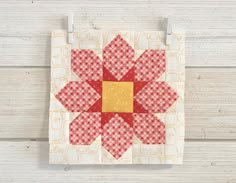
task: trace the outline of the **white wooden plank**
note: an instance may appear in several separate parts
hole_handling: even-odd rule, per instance
[[[186,117],[186,139],[236,139],[236,94],[236,81],[236,68],[229,69],[219,68],[188,68],[186,72],[186,99],[185,103]],[[48,138],[48,121],[49,99],[50,68],[0,68],[0,96],[0,138]]]
[[[236,139],[236,120],[235,116],[236,112],[236,105],[218,104],[205,104],[197,105],[193,104],[187,104],[185,105],[185,109],[186,115],[185,113],[186,123],[186,129],[185,131],[186,139]]]
[[[236,94],[235,96],[236,91],[235,78],[236,77],[235,73],[236,69],[234,68],[188,68],[187,70],[186,81],[186,104],[208,104],[210,105],[215,104],[222,105],[227,104],[227,105],[231,104],[235,104],[236,98]]]
[[[10,36],[0,37],[0,66],[46,66],[50,65],[50,37],[48,36],[38,36],[34,37],[34,36],[27,34],[29,35],[21,36]]]
[[[97,29],[112,29],[119,28],[117,29],[146,30],[154,30],[159,29],[164,30],[165,23],[161,17],[173,16],[173,22],[175,30],[184,30],[188,32],[204,31],[208,31],[208,35],[211,35],[209,31],[235,31],[236,27],[235,22],[236,18],[235,11],[236,8],[226,8],[221,12],[216,10],[220,9],[213,9],[210,7],[204,8],[188,9],[188,13],[182,8],[178,11],[182,13],[176,14],[176,8],[164,8],[159,5],[152,7],[139,7],[133,6],[132,8],[126,7],[94,7],[90,8],[81,6],[75,7],[63,5],[58,6],[58,5],[45,6],[35,5],[36,6],[23,7],[18,10],[15,8],[0,7],[3,10],[0,14],[1,15],[0,20],[3,24],[0,25],[0,34],[7,33],[27,32],[38,33],[47,33],[51,30],[65,28],[65,17],[67,13],[71,11],[75,12],[75,25],[76,29],[94,28]],[[4,19],[4,14],[9,18]],[[200,10],[203,14],[198,14]]]
[[[233,50],[236,46],[236,33],[229,33],[225,36],[226,33],[220,32],[222,33],[216,32],[211,36],[204,36],[204,32],[198,34],[188,34],[189,37],[186,38],[186,66],[236,66],[236,52]],[[0,66],[50,66],[50,36],[44,35],[34,35],[21,33],[17,36],[13,35],[0,36]]]
[[[0,138],[7,138],[11,137],[16,138],[48,138],[48,126],[49,96],[49,84],[50,78],[49,69],[39,68],[32,69],[28,68],[24,69],[2,68],[0,71],[0,87],[0,97],[0,123],[3,128],[0,128]]]
[[[204,182],[211,183],[234,182],[236,181],[236,153],[232,153],[236,151],[236,142],[186,142],[185,148],[184,163],[183,165],[174,166],[166,165],[132,165],[94,166],[96,165],[80,166],[48,165],[48,142],[0,142],[0,151],[2,155],[0,158],[0,181],[5,183],[12,182],[22,183],[35,182],[67,182],[100,183],[98,182],[107,183],[119,182],[136,183],[148,182],[152,183],[161,182],[169,183],[190,182],[195,183]]]
[[[25,0],[21,1],[0,1],[0,66],[49,66],[50,40],[49,35],[51,30],[66,28],[66,19],[65,15],[70,11],[75,12],[75,25],[77,29],[91,28],[96,29],[111,29],[113,28],[131,30],[165,30],[165,22],[162,17],[173,16],[174,28],[177,30],[183,30],[187,32],[186,53],[186,60],[187,66],[236,66],[235,58],[236,54],[234,48],[236,45],[236,1],[199,1],[195,2],[190,0],[186,1],[157,1],[153,0],[149,1],[131,0],[110,1],[104,0],[98,1],[62,1],[58,2],[54,1],[34,1]]]
[[[235,15],[236,4],[234,1],[228,2],[207,1],[209,4],[189,2],[185,1],[167,2],[151,0],[152,1],[134,1],[130,0],[126,1],[103,1],[82,1],[62,1],[58,2],[52,1],[25,1],[17,2],[17,1],[1,3],[0,8],[2,8],[0,19],[4,23],[0,25],[0,32],[32,31],[47,32],[52,29],[62,28],[65,24],[63,24],[64,17],[69,11],[73,11],[76,17],[75,22],[77,22],[76,26],[80,28],[84,27],[109,28],[129,28],[134,29],[138,27],[145,29],[156,29],[160,22],[157,17],[165,17],[172,15],[174,19],[173,20],[177,27],[182,28],[188,31],[207,30],[223,30],[235,30],[236,26],[235,22],[236,14]],[[7,20],[3,17],[7,16]]]

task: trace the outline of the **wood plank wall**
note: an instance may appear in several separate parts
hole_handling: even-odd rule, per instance
[[[11,182],[83,182],[88,183],[97,182],[128,182],[137,183],[145,182],[198,182],[231,183],[236,182],[236,1],[204,0],[157,0],[119,0],[115,1],[107,0],[71,0],[67,1],[41,0],[14,0],[4,1],[0,0],[0,156],[0,182],[6,183]],[[175,31],[186,31],[186,99],[185,103],[186,121],[186,140],[184,164],[180,166],[141,165],[117,166],[62,166],[48,165],[48,120],[49,98],[50,64],[50,30],[66,28],[66,14],[72,10],[75,14],[76,29],[114,29],[137,30],[165,30],[165,21],[162,17],[172,16]]]

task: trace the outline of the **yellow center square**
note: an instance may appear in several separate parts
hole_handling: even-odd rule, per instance
[[[113,82],[106,81],[102,82],[102,112],[133,112],[133,82]]]

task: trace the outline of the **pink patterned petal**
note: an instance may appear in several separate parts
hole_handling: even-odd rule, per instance
[[[159,78],[165,71],[166,62],[165,57],[165,51],[163,50],[147,50],[136,60],[135,65],[135,80],[138,81],[153,81]]]
[[[101,113],[81,113],[71,122],[69,126],[69,130],[70,136],[69,135],[70,144],[77,145],[90,145],[101,133]]]
[[[134,132],[139,139],[145,144],[165,144],[165,126],[163,122],[157,118],[154,114],[148,113],[134,113],[133,115],[134,119],[133,124],[133,128]]]
[[[91,50],[72,50],[71,53],[71,67],[74,73],[76,73],[82,81],[101,81],[102,79],[102,62],[98,56]]]
[[[114,117],[110,119],[110,121],[103,126],[102,139],[102,146],[107,149],[107,151],[111,153],[116,159],[120,158],[127,150],[132,144],[132,141],[133,131],[129,124],[125,122],[123,118],[122,118],[117,114],[116,113]]]
[[[56,97],[65,107],[68,111],[73,112],[79,112],[88,110],[95,102],[101,98],[101,97],[90,85],[85,82],[81,82],[71,81],[63,88],[60,91],[56,96]]]
[[[140,91],[134,96],[135,100],[140,104],[147,110],[150,112],[157,113],[162,113],[166,112],[168,108],[170,108],[177,99],[178,97],[177,93],[165,82],[150,82]]]
[[[118,35],[104,48],[103,53],[103,59],[104,65],[117,80],[119,80],[133,67],[134,61],[134,51],[132,47],[119,35]]]

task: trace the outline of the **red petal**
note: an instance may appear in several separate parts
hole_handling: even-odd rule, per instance
[[[91,50],[72,50],[71,53],[71,67],[73,71],[77,74],[82,81],[90,81],[92,80],[97,81],[101,81],[102,79],[102,62],[98,56]]]
[[[68,111],[73,112],[79,112],[88,110],[95,102],[101,98],[101,97],[90,85],[85,82],[81,82],[71,81],[63,88],[62,88],[56,96],[56,97],[65,107]]]
[[[133,115],[134,119],[133,124],[133,128],[134,132],[139,139],[145,144],[164,144],[165,142],[165,127],[164,123],[153,114],[149,113],[138,113],[140,114],[134,113]]]
[[[133,67],[134,61],[134,49],[119,35],[118,35],[104,48],[103,53],[103,61],[104,65],[116,79],[119,80]]]
[[[144,108],[150,112],[159,113],[163,113],[167,111],[173,104],[177,99],[178,97],[177,93],[165,82],[150,82],[134,97],[136,101],[142,105],[143,107]]]
[[[133,131],[129,124],[126,123],[123,118],[116,114],[109,122],[104,125],[102,135],[102,146],[109,152],[117,159],[121,157],[128,149],[132,144]]]
[[[101,133],[101,113],[81,113],[70,123],[69,127],[69,131],[70,137],[69,136],[70,144],[77,145],[90,145]]]
[[[166,62],[165,55],[165,51],[163,50],[146,50],[137,60],[135,63],[135,80],[138,81],[153,81],[157,79],[165,72]]]

